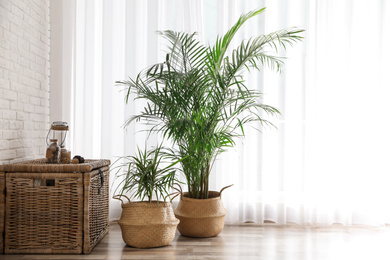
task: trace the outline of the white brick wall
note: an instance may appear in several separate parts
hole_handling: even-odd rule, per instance
[[[0,0],[0,142],[0,164],[9,163],[43,157],[45,153],[45,140],[49,124],[49,57],[50,31],[49,0]]]

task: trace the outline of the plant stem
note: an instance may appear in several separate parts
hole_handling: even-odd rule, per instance
[[[200,197],[201,195],[200,199],[203,199],[204,191],[204,176],[203,171],[204,173],[204,168],[202,165],[201,172],[201,178],[200,185],[201,183],[200,188]]]

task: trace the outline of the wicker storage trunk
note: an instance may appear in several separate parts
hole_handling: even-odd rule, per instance
[[[4,225],[5,201],[5,192],[4,194],[5,188],[5,176],[4,172],[0,172],[0,253],[1,255],[4,251]]]
[[[15,164],[0,166],[0,190],[2,186],[2,179],[5,184],[5,198],[0,197],[0,215],[4,207],[4,211],[0,218],[6,218],[0,225],[5,224],[2,230],[4,240],[2,248],[6,254],[27,254],[31,253],[42,254],[88,254],[108,231],[109,227],[108,205],[109,201],[109,160],[87,160],[82,164],[46,164],[44,158]]]

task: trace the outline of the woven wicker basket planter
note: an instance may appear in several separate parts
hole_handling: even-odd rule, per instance
[[[160,202],[154,201],[152,202],[136,202],[122,203],[122,213],[119,222],[122,232],[122,237],[125,243],[130,246],[140,248],[148,248],[165,246],[170,244],[174,238],[179,220],[174,215],[172,205],[170,202]]]
[[[209,199],[194,199],[188,197],[188,191],[181,194],[179,203],[177,207],[174,211],[175,215],[180,221],[178,226],[178,230],[183,236],[194,237],[211,237],[216,236],[223,230],[225,217],[227,211],[224,207],[221,198],[221,194],[224,189],[230,187],[230,186],[223,188],[220,192],[216,191],[209,191]]]
[[[4,172],[0,172],[0,254],[4,253],[4,233],[5,215],[5,174]]]

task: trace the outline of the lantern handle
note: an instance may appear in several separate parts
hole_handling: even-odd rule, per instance
[[[63,148],[63,145],[65,142],[67,134],[68,131],[65,131],[65,135],[63,139],[62,141],[61,139],[62,143],[60,145],[61,148]]]
[[[50,128],[47,135],[46,140],[47,146],[49,146],[48,139],[49,141],[49,137],[51,130],[51,128]]]
[[[62,149],[63,145],[65,142],[68,130],[65,130],[65,135],[63,139],[62,137],[61,143],[59,145]],[[49,136],[52,130],[52,128],[51,126],[46,137],[46,142],[48,147],[49,146],[48,139],[49,141]]]

